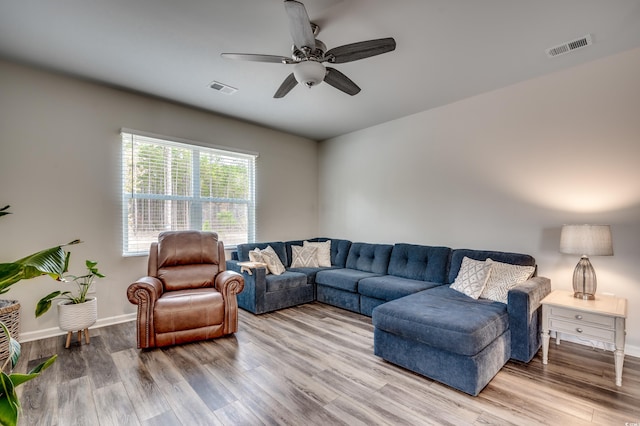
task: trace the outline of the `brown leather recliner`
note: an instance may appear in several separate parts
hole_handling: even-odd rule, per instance
[[[128,287],[127,294],[129,301],[138,306],[137,325],[137,348],[146,348],[172,345],[218,337],[236,332],[238,327],[238,311],[236,295],[244,289],[244,279],[241,274],[226,270],[224,247],[223,242],[219,241],[216,233],[195,231],[170,231],[159,234],[158,242],[151,245],[148,264],[148,276],[143,277]]]

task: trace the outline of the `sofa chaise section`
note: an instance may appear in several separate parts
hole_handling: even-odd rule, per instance
[[[510,358],[527,362],[534,356],[540,345],[539,332],[540,299],[550,292],[550,281],[542,277],[535,277],[509,291],[507,304],[485,299],[474,299],[454,290],[448,285],[438,286],[380,305],[373,310],[372,317],[374,328],[374,353],[386,360],[472,395],[477,395],[488,383]],[[521,254],[463,249],[452,251],[446,283],[451,284],[457,275],[464,256],[481,261],[488,258],[505,263],[527,266],[535,266],[535,260],[530,256]]]

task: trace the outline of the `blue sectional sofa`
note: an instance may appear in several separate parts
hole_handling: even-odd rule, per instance
[[[303,240],[240,245],[226,265],[229,270],[242,271],[238,263],[249,260],[249,251],[272,246],[287,270],[281,275],[265,275],[264,267],[253,269],[251,275],[244,273],[245,289],[238,297],[238,304],[241,308],[257,314],[305,303],[315,300],[372,317],[374,328],[374,353],[386,360],[472,395],[477,395],[510,359],[529,363],[540,347],[540,300],[550,292],[550,282],[548,278],[534,276],[509,291],[506,304],[482,298],[474,299],[451,288],[465,257],[479,261],[488,259],[513,265],[535,266],[535,258],[524,254],[404,244],[383,244],[355,243],[345,240],[331,239],[331,266],[322,268],[291,268],[292,246],[303,245]],[[326,237],[307,241],[328,241]]]

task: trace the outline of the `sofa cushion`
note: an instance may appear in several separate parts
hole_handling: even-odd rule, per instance
[[[480,296],[480,297],[507,304],[508,294],[509,290],[524,282],[531,277],[535,268],[532,266],[526,266],[514,265],[495,261],[490,258],[485,261],[491,268],[491,272],[485,287]]]
[[[328,268],[324,268],[314,267],[316,268],[308,267],[300,267],[298,268],[289,268],[286,270],[293,272],[302,273],[307,276],[307,281],[310,285],[315,283],[316,275],[319,271],[327,269],[339,269],[335,267]]]
[[[306,247],[300,246],[292,246],[292,257],[291,266],[292,268],[301,267],[308,267],[315,268],[319,267],[317,255],[318,250],[317,247],[310,246]]]
[[[401,243],[402,244],[394,244],[389,263],[388,274],[400,277],[424,281],[444,283],[446,279],[446,275],[451,249],[447,247],[438,247],[414,245]]]
[[[378,276],[377,274],[353,269],[330,269],[328,270],[321,270],[316,275],[316,284],[335,288],[354,293],[357,293],[358,289],[358,282],[363,279]]]
[[[318,266],[323,267],[331,267],[331,239],[323,242],[316,242],[304,241],[303,247],[308,248],[317,248],[316,257]]]
[[[451,285],[451,288],[464,294],[474,299],[478,299],[483,291],[490,276],[492,264],[487,261],[478,261],[464,256],[459,272],[455,280]]]
[[[347,256],[351,246],[351,242],[347,240],[323,238],[314,238],[306,240],[297,240],[285,242],[286,252],[290,263],[284,265],[290,266],[291,260],[292,258],[291,247],[295,245],[304,245],[304,241],[315,242],[320,242],[331,241],[331,251],[330,255],[331,259],[331,265],[341,268],[345,268]]]
[[[385,275],[385,276],[366,278],[358,282],[358,292],[362,295],[377,299],[388,301],[397,299],[426,289],[441,285],[443,284],[399,277],[391,275]]]
[[[262,263],[266,263],[270,273],[277,275],[281,275],[285,271],[284,266],[278,255],[275,251],[272,246],[267,246],[267,248],[263,250],[260,250],[260,255],[262,258]],[[251,259],[251,253],[255,253],[258,249],[254,249],[249,254]]]
[[[381,330],[423,343],[430,346],[466,356],[473,356],[481,351],[509,328],[506,305],[485,299],[474,300],[446,286],[440,286],[385,303],[375,308],[372,317],[373,325]]]
[[[265,277],[266,283],[266,292],[272,292],[295,288],[309,284],[307,277],[304,273],[287,271],[280,275],[268,275]]]
[[[449,271],[446,283],[453,283],[459,272],[462,261],[465,256],[478,261],[485,261],[488,257],[496,261],[515,265],[530,266],[535,266],[535,260],[532,256],[524,254],[505,252],[464,249],[452,249]]]
[[[373,273],[379,275],[387,275],[390,257],[393,246],[384,244],[352,243],[346,262],[346,268],[356,270]]]

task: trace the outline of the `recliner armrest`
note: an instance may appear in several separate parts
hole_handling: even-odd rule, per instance
[[[163,286],[160,280],[154,277],[147,276],[141,278],[134,283],[130,284],[127,290],[127,297],[130,302],[137,305],[137,320],[138,324],[137,343],[137,348],[147,348],[155,346],[155,335],[153,331],[154,327],[153,322],[154,322],[153,315],[155,304],[158,299],[163,293]]]
[[[140,304],[147,301],[153,304],[163,293],[163,286],[160,280],[154,277],[146,276],[129,285],[127,292],[128,300],[133,304]]]
[[[238,328],[238,305],[236,295],[242,292],[244,288],[244,277],[239,273],[234,271],[226,270],[221,272],[216,276],[215,283],[215,287],[222,295],[224,302],[224,314],[225,318],[224,323],[224,334],[229,334],[237,332]]]
[[[223,294],[223,298],[226,300],[227,296],[236,295],[242,292],[244,288],[244,277],[239,273],[234,271],[226,270],[217,275],[215,281],[215,287],[219,292]]]

